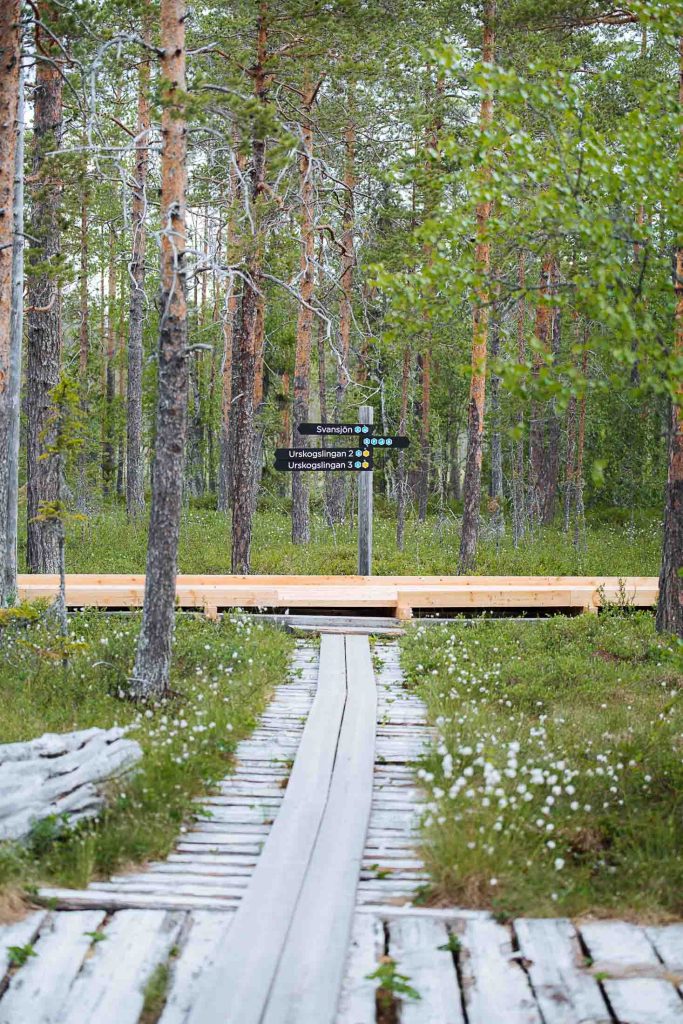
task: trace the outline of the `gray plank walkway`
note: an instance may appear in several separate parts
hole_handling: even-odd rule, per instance
[[[160,1024],[376,1024],[376,981],[369,977],[388,956],[421,997],[398,999],[397,1020],[408,1024],[683,1024],[683,924],[645,927],[618,921],[519,920],[503,925],[481,911],[422,908],[411,903],[426,877],[417,844],[422,795],[411,766],[430,741],[423,704],[403,688],[396,643],[376,644],[377,670],[373,672],[367,638],[362,635],[324,635],[320,650],[301,640],[293,659],[293,682],[279,687],[256,732],[238,747],[236,770],[207,802],[213,814],[183,835],[167,860],[79,891],[45,889],[61,909],[34,912],[21,922],[0,928],[0,1024],[139,1024],[146,985],[163,969],[169,982]],[[12,965],[11,946],[32,947],[23,966]]]

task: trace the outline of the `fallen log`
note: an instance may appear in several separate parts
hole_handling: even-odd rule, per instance
[[[106,783],[129,772],[143,755],[138,742],[126,738],[123,728],[91,729],[65,734],[48,733],[31,741],[0,745],[0,840],[21,840],[27,837],[36,823],[50,817],[69,826],[84,818],[96,816],[104,805]]]

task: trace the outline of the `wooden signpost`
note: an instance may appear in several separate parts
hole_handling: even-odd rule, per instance
[[[373,408],[369,406],[360,406],[358,423],[303,423],[298,426],[299,435],[320,437],[333,436],[353,443],[336,447],[316,448],[278,448],[275,453],[275,469],[282,472],[335,471],[359,473],[358,482],[358,575],[368,576],[372,574],[372,566],[373,458],[374,454],[409,447],[408,437],[380,435],[374,434]]]

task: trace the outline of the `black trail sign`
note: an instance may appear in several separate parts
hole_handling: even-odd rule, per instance
[[[363,424],[341,423],[301,423],[298,428],[298,433],[302,435],[314,435],[318,436],[329,435],[352,437],[360,437],[364,435],[368,436],[373,433],[373,429],[372,425]]]
[[[276,461],[284,461],[297,458],[309,460],[350,459],[369,459],[372,455],[372,450],[366,445],[361,447],[321,448],[278,448],[275,452]]]
[[[336,458],[309,458],[299,456],[282,459],[278,458],[275,462],[275,470],[287,472],[314,471],[370,471],[373,467],[372,459],[368,457],[357,458],[354,454],[350,457]]]

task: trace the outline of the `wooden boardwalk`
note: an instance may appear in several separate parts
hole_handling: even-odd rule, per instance
[[[421,998],[400,1003],[401,1024],[683,1024],[683,924],[647,928],[616,921],[517,920],[504,926],[480,911],[420,909],[410,902],[426,877],[416,842],[422,795],[410,765],[431,740],[422,703],[403,687],[396,643],[376,644],[374,672],[367,637],[323,635],[321,646],[299,640],[293,662],[292,681],[279,687],[256,732],[238,746],[236,769],[212,799],[201,802],[215,817],[200,817],[167,860],[81,891],[45,890],[57,909],[36,911],[17,924],[0,928],[0,1024],[140,1024],[145,986],[161,969],[168,974],[167,998],[159,1024],[376,1024],[376,981],[369,978],[385,956],[392,957]],[[8,948],[32,945],[34,952],[21,967],[11,966]]]
[[[177,600],[180,608],[199,610],[212,617],[222,610],[236,607],[277,610],[304,609],[348,611],[391,615],[399,619],[409,619],[415,614],[451,613],[455,611],[503,609],[587,611],[594,612],[606,601],[627,601],[635,606],[652,607],[657,601],[658,581],[655,577],[618,577],[486,576],[413,576],[369,577],[347,576],[244,576],[178,575],[177,580]],[[90,606],[114,609],[138,608],[143,604],[144,575],[97,575],[77,574],[66,577],[66,601],[71,608]],[[21,575],[17,584],[21,600],[56,596],[58,588],[57,576]]]

